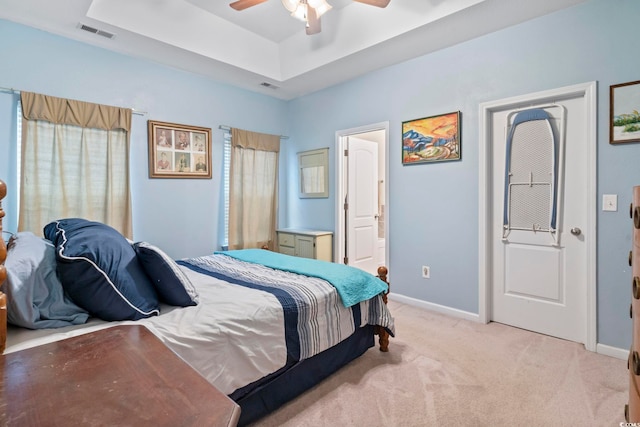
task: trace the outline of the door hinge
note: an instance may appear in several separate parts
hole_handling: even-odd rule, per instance
[[[348,265],[348,257],[344,257],[343,261],[345,265]]]
[[[348,149],[345,149],[344,152],[344,156],[348,156]]]
[[[344,210],[348,210],[348,203],[345,203],[344,206]]]

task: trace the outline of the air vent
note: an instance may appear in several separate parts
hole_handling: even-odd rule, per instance
[[[272,89],[278,89],[279,87],[267,82],[263,82],[259,84],[261,85],[261,86]]]
[[[106,31],[100,30],[81,23],[79,23],[78,26],[79,29],[95,34],[109,39],[114,39],[115,35]]]

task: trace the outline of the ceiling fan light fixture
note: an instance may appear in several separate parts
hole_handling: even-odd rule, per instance
[[[326,0],[308,0],[307,2],[309,6],[314,8],[317,14],[317,18],[321,16],[333,8],[332,7]]]
[[[304,22],[306,22],[308,18],[308,12],[307,8],[310,7],[314,9],[318,18],[331,9],[333,7],[325,0],[282,0],[282,3],[286,9],[290,12],[292,16]]]
[[[320,17],[333,8],[326,0],[281,0],[284,7],[289,11],[292,17],[306,23],[306,35],[312,35],[320,33],[321,29],[321,22]],[[236,0],[229,4],[234,10],[243,10],[256,5],[266,2],[268,0]],[[354,1],[372,6],[383,8],[389,4],[390,0],[354,0]]]
[[[287,10],[292,13],[294,13],[298,7],[301,2],[299,1],[301,0],[282,0],[282,3]]]
[[[304,22],[307,22],[307,5],[305,1],[303,1],[298,4],[296,8],[291,14],[294,17]]]

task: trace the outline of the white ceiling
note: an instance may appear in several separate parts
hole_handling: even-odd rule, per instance
[[[199,74],[229,84],[282,99],[291,99],[347,80],[371,71],[440,49],[558,10],[580,3],[586,0],[392,0],[388,7],[383,9],[347,0],[328,0],[334,8],[322,17],[322,33],[307,37],[303,23],[291,17],[279,0],[271,0],[240,12],[229,7],[229,0],[0,0],[0,18],[31,26],[72,39]],[[110,39],[79,29],[79,23],[116,35]],[[261,86],[265,82],[278,88],[269,88]]]

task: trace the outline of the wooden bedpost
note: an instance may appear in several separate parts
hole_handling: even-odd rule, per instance
[[[389,334],[384,328],[380,326],[376,326],[376,333],[379,337],[379,345],[380,351],[384,352],[388,352],[389,338]],[[385,266],[380,266],[377,271],[379,278],[387,284],[389,288],[386,292],[382,294],[383,303],[387,304],[388,300],[387,294],[388,294],[390,290],[390,285],[387,279],[388,270]]]
[[[7,274],[4,264],[7,254],[7,249],[2,234],[2,223],[5,213],[2,207],[2,200],[7,194],[6,184],[0,179],[0,285],[2,285],[6,279]],[[7,327],[7,306],[6,295],[0,291],[0,354],[3,353],[6,345]]]

